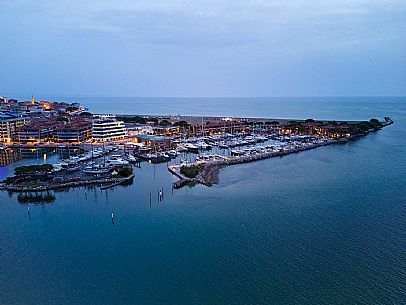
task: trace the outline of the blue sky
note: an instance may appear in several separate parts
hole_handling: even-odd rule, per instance
[[[172,0],[121,1],[117,0],[69,0],[65,1],[49,0],[0,0],[0,40],[2,45],[0,55],[0,94],[42,94],[133,96],[309,96],[406,95],[406,1],[342,0],[289,1],[233,0],[200,0],[194,1]]]

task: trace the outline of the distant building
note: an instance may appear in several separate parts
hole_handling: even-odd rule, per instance
[[[29,120],[29,119],[26,115],[22,114],[10,113],[0,113],[0,142],[7,142],[16,137],[18,128],[19,128],[25,125]]]
[[[179,126],[153,126],[153,133],[157,135],[172,135],[178,133],[180,130]]]
[[[0,96],[0,104],[7,104],[8,102],[7,98]]]
[[[104,142],[120,140],[125,138],[127,134],[126,129],[124,123],[113,118],[102,118],[93,120],[92,129],[92,136],[94,141],[99,142]]]
[[[153,132],[153,127],[149,125],[145,124],[146,125],[141,124],[127,123],[125,123],[125,126],[127,130],[127,134],[130,136],[133,136],[141,134],[152,134]]]

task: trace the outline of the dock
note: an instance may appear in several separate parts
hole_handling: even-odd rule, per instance
[[[189,179],[185,179],[181,178],[181,179],[173,183],[173,188],[177,189],[181,188],[191,182],[191,180]]]
[[[103,190],[105,190],[122,184],[129,181],[135,177],[135,175],[133,174],[128,177],[124,178],[123,178],[119,180],[114,182],[107,185],[101,185],[100,189]]]

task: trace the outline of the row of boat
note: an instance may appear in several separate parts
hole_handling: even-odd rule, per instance
[[[175,150],[171,150],[169,151],[163,152],[159,152],[143,154],[138,155],[140,158],[145,159],[151,161],[168,161],[172,159],[172,158],[176,158],[179,154],[179,152]]]
[[[316,138],[312,140],[305,139],[307,140],[299,141],[279,142],[278,144],[274,145],[258,146],[250,147],[243,149],[235,150],[231,150],[231,156],[238,156],[258,154],[276,152],[287,152],[305,149],[308,147],[312,147],[316,145],[324,144],[332,140],[331,139],[323,138]]]
[[[252,145],[260,142],[264,142],[269,140],[268,136],[256,135],[255,136],[238,134],[224,134],[226,135],[211,136],[196,138],[190,138],[186,140],[176,140],[173,142],[177,143],[177,151],[187,151],[196,153],[202,150],[209,150],[213,147],[217,147],[221,148],[226,149],[238,146]]]

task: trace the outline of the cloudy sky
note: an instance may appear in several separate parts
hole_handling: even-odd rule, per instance
[[[406,95],[406,1],[402,0],[306,0],[216,0],[185,1],[181,0],[63,0],[0,0],[0,68],[0,95],[8,93],[129,96],[265,96]]]

